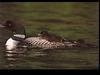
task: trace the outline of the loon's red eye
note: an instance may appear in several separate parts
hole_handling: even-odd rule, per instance
[[[8,24],[9,28],[11,25],[12,24]]]

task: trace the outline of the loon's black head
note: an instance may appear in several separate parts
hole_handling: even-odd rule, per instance
[[[4,26],[10,27],[13,26],[14,23],[12,22],[14,21],[8,20],[4,23]]]
[[[10,29],[15,26],[15,23],[13,21],[9,20],[8,19],[5,23],[1,24],[0,23],[0,27],[6,28]]]
[[[0,24],[0,27],[4,28],[13,32],[17,34],[25,34],[26,35],[25,29],[23,25],[19,23],[21,22],[18,21],[8,20],[6,21],[2,24]]]

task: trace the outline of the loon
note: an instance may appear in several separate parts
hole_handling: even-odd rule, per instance
[[[21,47],[30,47],[30,46],[34,48],[47,49],[62,49],[76,47],[80,47],[81,45],[80,40],[76,41],[72,41],[74,42],[70,41],[66,40],[66,39],[59,36],[54,35],[47,33],[49,32],[43,31],[42,32],[37,35],[39,36],[31,37],[26,37],[26,34],[24,26],[17,22],[11,20],[7,20],[4,24],[0,24],[0,27],[7,28],[5,29],[11,30],[13,35],[7,40],[5,45],[7,50],[9,50],[9,51],[17,48],[19,44],[19,47],[21,43],[22,44],[25,44],[22,46]]]
[[[67,39],[65,39],[63,37],[52,34],[51,34],[46,31],[42,31],[37,35],[40,36],[42,38],[47,40],[51,42],[63,42]]]
[[[36,35],[38,36],[32,36],[30,37],[26,36],[26,32],[24,26],[22,25],[18,22],[13,21],[11,20],[7,20],[5,23],[1,24],[0,23],[0,27],[4,28],[11,31],[12,32],[12,36],[7,40],[5,44],[6,49],[5,53],[7,54],[5,54],[6,58],[10,63],[11,66],[16,60],[20,60],[21,58],[21,57],[25,56],[25,53],[32,48],[34,48],[42,50],[46,50],[57,49],[55,50],[62,49],[60,50],[65,49],[76,48],[80,48],[97,47],[95,46],[87,43],[82,39],[74,40],[70,40],[54,34],[49,33],[46,31],[42,31],[38,34]],[[41,55],[40,53],[39,55]]]

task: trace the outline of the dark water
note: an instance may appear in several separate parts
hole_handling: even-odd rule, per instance
[[[15,59],[17,60],[14,60],[8,61],[6,56],[6,52],[5,52],[6,50],[4,45],[5,41],[10,37],[8,35],[4,35],[10,33],[7,31],[6,33],[3,29],[3,33],[2,30],[0,30],[0,69],[98,69],[99,63],[99,50],[98,48],[92,49],[74,49],[58,50],[40,50],[36,49],[26,50],[28,51],[24,54],[20,54],[17,59],[16,57]],[[9,37],[4,37],[4,36],[8,36]]]
[[[5,50],[0,50],[0,66],[1,66],[0,68],[3,69],[97,69],[98,67],[98,50],[96,49],[86,50],[82,49],[84,50],[80,49],[82,50],[78,49],[80,50],[49,50],[51,51],[47,50],[44,51],[33,49],[29,51],[28,52],[28,53],[20,55],[20,57],[15,60],[8,61],[7,58],[6,56],[5,58],[6,53],[5,55]]]

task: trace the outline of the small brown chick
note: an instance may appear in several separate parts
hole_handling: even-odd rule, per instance
[[[47,31],[43,31],[39,34],[37,35],[41,37],[42,37],[42,38],[47,40],[51,42],[63,42],[64,40],[65,39],[61,37],[53,34],[49,34]]]

